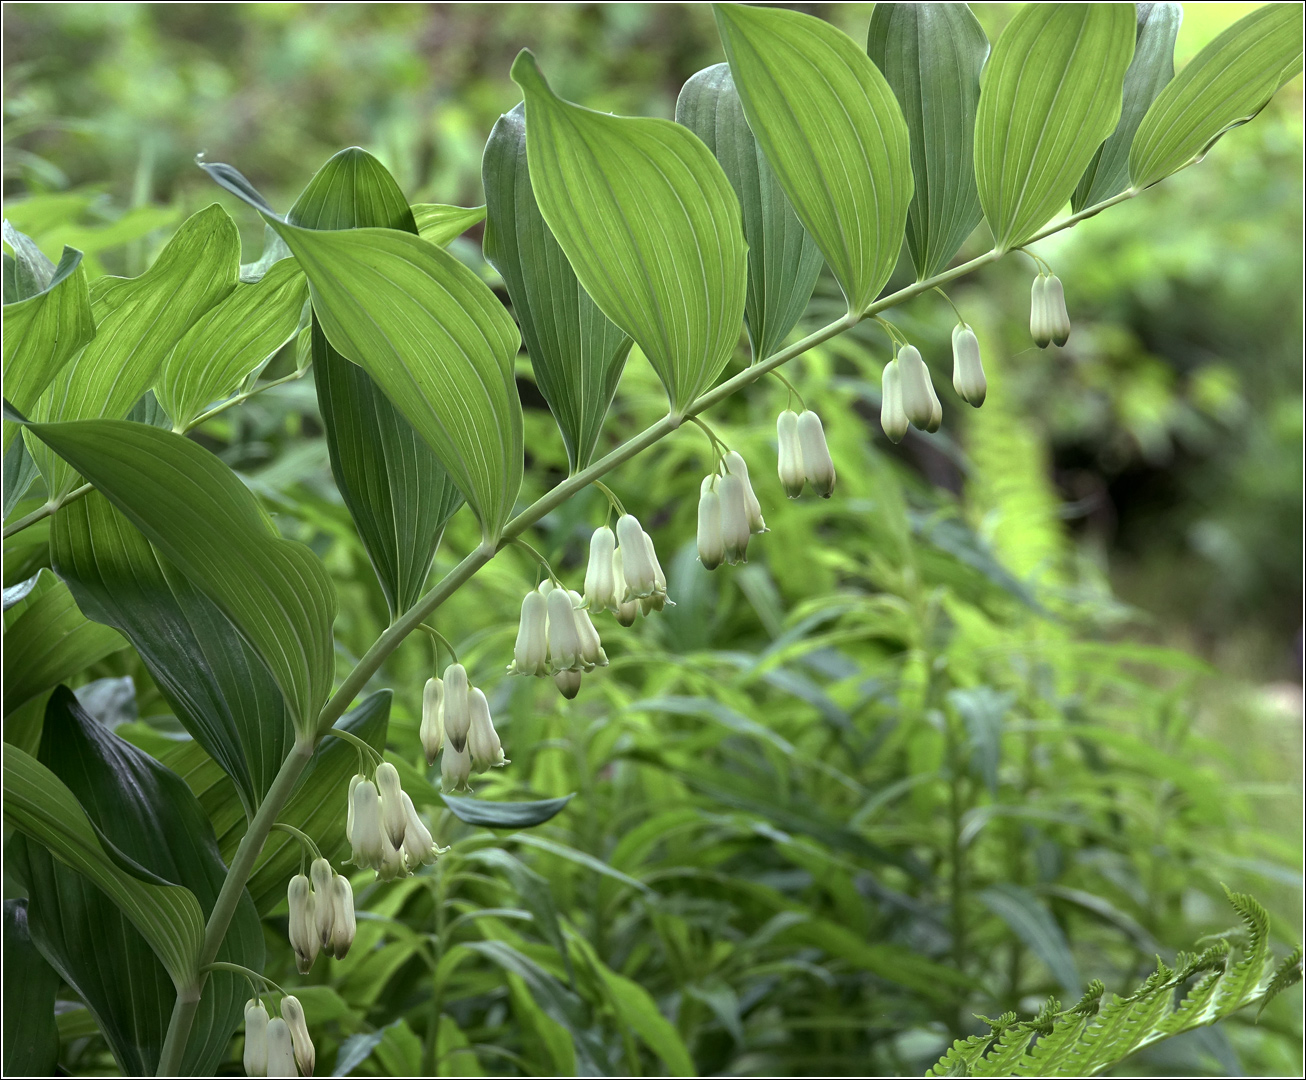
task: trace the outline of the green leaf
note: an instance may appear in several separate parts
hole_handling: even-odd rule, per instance
[[[195,214],[184,223],[145,273],[134,279],[99,278],[89,292],[97,330],[94,339],[61,370],[36,406],[34,419],[47,422],[123,417],[154,382],[165,358],[196,321],[229,294],[236,287],[239,264],[239,237],[233,220],[215,204]],[[74,472],[43,448],[29,443],[52,496],[62,495],[75,486]]]
[[[496,122],[484,151],[482,175],[488,206],[483,248],[487,259],[504,278],[539,387],[561,431],[572,473],[589,466],[632,343],[601,311],[581,285],[540,212],[533,193],[528,168],[524,104],[520,104]]]
[[[282,695],[268,670],[219,609],[170,562],[153,549],[141,533],[97,491],[64,507],[54,516],[51,527],[51,555],[54,568],[71,591],[79,607],[92,618],[122,632],[130,640],[182,725],[234,781],[241,794],[242,806],[252,814],[272,782],[294,738]]]
[[[1129,4],[1033,4],[1020,9],[1002,33],[981,76],[981,93],[976,117],[975,166],[980,200],[999,253],[1013,249],[1029,239],[1066,204],[1100,144],[1112,133],[1121,115],[1122,81],[1133,55],[1136,22],[1134,10]]]
[[[3,713],[7,716],[30,699],[79,673],[91,664],[124,647],[124,640],[115,631],[88,621],[79,609],[67,587],[46,570],[42,570],[35,587],[20,606],[14,606],[5,613]]]
[[[80,708],[72,694],[61,686],[50,699],[40,753],[41,763],[70,788],[114,862],[125,869],[128,861],[151,876],[183,885],[205,913],[210,912],[227,875],[205,814],[181,779],[144,753],[108,731]],[[174,989],[167,971],[108,898],[78,874],[57,864],[36,845],[24,844],[17,864],[29,888],[31,932],[42,952],[91,1009],[126,1074],[152,1074],[173,1007]],[[216,972],[206,984],[184,1061],[186,1073],[210,1074],[224,1057],[248,995],[242,977]],[[262,932],[247,896],[239,905],[217,958],[260,969],[264,958]]]
[[[747,262],[738,199],[712,153],[687,128],[661,119],[618,117],[589,110],[559,99],[549,87],[528,50],[519,54],[510,72],[525,96],[529,177],[540,211],[582,285],[605,315],[639,345],[666,387],[673,413],[679,414],[717,379],[738,343],[747,289]]]
[[[845,294],[850,313],[860,313],[874,300],[894,269],[900,252],[913,185],[907,125],[891,88],[865,52],[840,31],[815,17],[775,8],[716,5],[718,29],[748,124],[804,227],[820,249]]]
[[[1271,3],[1249,14],[1215,38],[1157,96],[1139,126],[1129,154],[1129,172],[1133,187],[1143,189],[1204,156],[1223,134],[1255,117],[1280,87],[1302,69],[1302,9],[1300,4]]]
[[[3,315],[3,377],[5,397],[21,412],[29,413],[50,383],[79,350],[94,338],[96,330],[81,252],[65,247],[59,265],[48,274],[29,249],[36,246],[4,221],[5,240],[24,255],[15,261],[17,302],[12,302],[6,293]],[[15,428],[6,420],[4,424],[4,446],[7,452]]]
[[[238,284],[233,292],[199,319],[164,360],[155,387],[159,401],[178,430],[186,430],[208,405],[235,392],[244,381],[296,335],[307,292],[305,277],[293,260],[284,260],[273,265],[257,283]]]
[[[4,451],[3,462],[3,517],[7,519],[14,508],[27,492],[38,471],[34,461],[27,450],[25,440],[20,438],[12,441]]]
[[[31,238],[15,229],[6,218],[3,222],[3,241],[13,250],[13,255],[4,254],[4,301],[6,305],[33,297],[49,289],[56,273],[55,265]]]
[[[489,802],[477,799],[442,794],[441,798],[455,816],[464,823],[497,828],[525,828],[544,823],[558,814],[574,796],[574,793],[560,798],[521,802]]]
[[[468,208],[441,204],[414,204],[411,209],[418,233],[424,240],[442,247],[486,218],[486,205]]]
[[[5,1076],[54,1076],[59,1047],[59,1034],[54,1014],[55,996],[60,984],[59,976],[40,954],[32,941],[28,924],[27,901],[23,899],[5,899],[3,931],[3,981],[10,989],[3,998],[3,1071]]]
[[[1099,147],[1071,198],[1071,207],[1075,212],[1118,194],[1128,186],[1130,148],[1139,125],[1152,103],[1174,76],[1173,52],[1182,17],[1182,5],[1178,3],[1137,3],[1137,32],[1134,56],[1124,78],[1121,117],[1113,134]]]
[[[819,250],[803,228],[747,125],[728,65],[720,64],[701,70],[685,83],[677,100],[676,120],[698,135],[718,159],[741,204],[744,236],[748,246],[748,285],[745,314],[754,361],[776,351],[805,310],[824,260]]]
[[[447,520],[463,504],[461,495],[435,455],[365,371],[339,354],[328,342],[315,311],[311,342],[316,387],[334,478],[372,562],[394,619],[410,608],[420,597]],[[287,221],[325,230],[374,226],[414,231],[412,215],[393,177],[370,155],[358,149],[338,153],[316,175],[287,216]]]
[[[1076,995],[1082,993],[1082,984],[1076,963],[1065,934],[1048,909],[1034,894],[1019,886],[1003,883],[983,890],[979,895],[983,903],[1006,923],[1017,937],[1038,957],[1067,992]]]
[[[980,24],[965,3],[923,3],[915,4],[877,4],[872,12],[866,51],[887,80],[903,110],[909,132],[915,192],[909,208],[906,229],[907,246],[920,281],[944,269],[982,218],[974,171],[974,132],[981,71],[989,52],[989,42]]]
[[[31,425],[29,429],[91,481],[187,578],[213,600],[265,663],[283,693],[297,730],[312,732],[318,710],[330,691],[335,667],[331,627],[337,610],[334,588],[320,561],[305,545],[279,537],[250,491],[217,457],[187,438],[146,425],[116,420],[90,420],[68,423]]]

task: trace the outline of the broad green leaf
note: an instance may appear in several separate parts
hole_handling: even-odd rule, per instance
[[[3,932],[3,980],[9,991],[3,998],[3,1073],[7,1076],[54,1076],[59,1049],[59,1033],[54,1014],[55,996],[60,984],[59,976],[41,955],[32,941],[28,924],[27,899],[4,899]]]
[[[445,525],[463,499],[433,452],[362,367],[346,359],[329,344],[315,312],[311,340],[316,388],[335,480],[374,567],[393,619],[409,609],[420,597]],[[413,219],[403,195],[389,173],[372,156],[354,148],[336,155],[319,171],[286,217],[289,222],[320,229],[380,227],[414,231]]]
[[[133,280],[109,277],[96,280],[89,293],[97,330],[94,339],[60,371],[35,407],[33,418],[46,422],[123,417],[154,382],[162,362],[196,321],[235,289],[239,265],[239,238],[234,222],[216,203],[188,219],[164,248],[150,269]],[[28,442],[52,496],[63,494],[75,486],[76,476],[66,463],[57,460],[47,448]]]
[[[527,152],[530,180],[539,209],[585,290],[613,323],[637,342],[666,388],[673,413],[679,414],[717,379],[738,343],[747,290],[747,261],[738,199],[712,153],[687,128],[661,119],[618,117],[586,109],[558,98],[548,86],[529,51],[521,52],[510,71],[525,97]]]
[[[887,80],[903,110],[909,132],[915,192],[909,208],[906,229],[907,246],[920,281],[944,269],[982,218],[974,170],[974,132],[981,71],[989,52],[989,42],[980,24],[965,3],[880,3],[872,11],[866,51]]]
[[[824,261],[819,250],[803,228],[748,127],[728,65],[718,64],[698,72],[685,83],[677,100],[676,120],[698,135],[718,159],[741,204],[744,236],[748,247],[748,285],[745,314],[754,361],[776,352],[805,309]]]
[[[486,218],[486,206],[468,208],[442,204],[413,204],[411,210],[419,235],[429,242],[441,247],[447,246],[452,240]]]
[[[573,473],[589,466],[632,343],[601,311],[579,281],[539,210],[528,171],[525,108],[521,103],[496,122],[485,148],[482,170],[487,215],[483,241],[486,258],[504,278],[538,385],[559,427]]]
[[[1099,145],[1113,132],[1120,117],[1123,78],[1133,56],[1136,22],[1133,6],[1099,2],[1095,4],[1031,4],[1020,9],[1002,33],[981,76],[981,93],[976,117],[975,165],[980,201],[999,253],[1013,249],[1029,239],[1066,204]]]
[[[70,788],[116,863],[129,860],[151,875],[188,888],[204,913],[210,912],[227,874],[202,808],[181,779],[146,754],[123,741],[82,710],[70,692],[60,687],[50,701],[40,752],[41,763]],[[37,945],[90,1008],[126,1074],[152,1074],[172,1010],[174,989],[167,971],[108,898],[78,874],[58,864],[36,845],[23,843],[18,865],[29,888],[31,929]],[[249,992],[242,977],[215,972],[206,985],[184,1059],[185,1073],[210,1074],[224,1056]],[[264,956],[262,932],[248,897],[241,900],[217,958],[261,969]]]
[[[11,440],[3,455],[3,516],[6,520],[14,508],[26,493],[38,472],[35,462],[27,450],[25,440],[20,438]]]
[[[217,605],[267,666],[283,694],[297,730],[312,732],[318,710],[330,692],[334,671],[332,627],[336,612],[334,586],[318,558],[304,545],[278,536],[250,490],[218,458],[189,439],[147,425],[115,420],[90,420],[68,423],[31,425],[29,430],[75,467],[173,564]]]
[[[91,664],[124,647],[123,638],[113,630],[89,621],[79,609],[67,587],[48,571],[42,570],[36,585],[21,605],[7,610],[5,615],[3,712],[6,716],[37,695],[75,676]]]
[[[900,252],[913,185],[907,125],[891,88],[865,52],[839,30],[816,18],[788,10],[733,5],[715,5],[718,28],[747,122],[804,227],[822,253],[845,294],[850,313],[860,313],[874,300],[894,269]]]
[[[1114,132],[1098,149],[1071,198],[1071,207],[1075,212],[1118,194],[1128,186],[1130,148],[1139,125],[1152,103],[1174,75],[1174,46],[1182,19],[1182,5],[1178,3],[1137,3],[1137,31],[1134,55],[1124,79],[1121,117]]]
[[[242,283],[191,327],[164,361],[155,384],[157,397],[178,431],[185,431],[209,404],[236,391],[244,381],[296,335],[307,294],[305,276],[291,259],[276,262],[257,283]]]
[[[1224,133],[1252,119],[1280,87],[1302,69],[1302,8],[1300,4],[1271,3],[1249,14],[1215,38],[1157,96],[1139,126],[1129,154],[1129,172],[1133,188],[1146,188],[1203,156]]]
[[[492,802],[476,799],[442,794],[441,798],[455,816],[465,823],[497,828],[525,828],[544,823],[558,814],[575,795],[570,795],[560,798],[523,802]]]
[[[16,278],[13,288],[17,298],[12,300],[7,292],[3,312],[3,377],[5,398],[22,413],[29,413],[52,380],[96,332],[82,253],[66,247],[57,268],[51,268],[48,276],[37,255],[44,257],[28,238],[4,222],[5,238],[20,256],[12,261]],[[7,452],[16,428],[4,421],[4,446]]]
[[[130,640],[183,726],[236,783],[244,808],[253,813],[279,769],[293,739],[284,700],[269,671],[218,608],[169,561],[153,549],[143,535],[97,491],[86,497],[65,506],[54,516],[51,528],[51,555],[54,568],[71,591],[79,607],[92,618],[122,632]]]
[[[54,264],[31,238],[16,229],[5,219],[2,226],[3,240],[13,252],[12,256],[6,253],[4,257],[4,303],[8,305],[37,295],[49,289],[57,269]]]
[[[1064,933],[1046,906],[1033,894],[1023,887],[1004,883],[983,890],[979,895],[980,900],[1006,923],[1012,931],[1046,966],[1067,993],[1076,995],[1082,992],[1082,983],[1074,957]]]

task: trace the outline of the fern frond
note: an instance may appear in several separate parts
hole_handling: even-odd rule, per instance
[[[952,1077],[973,1075],[972,1068],[979,1061],[993,1040],[991,1032],[989,1035],[975,1035],[963,1040],[956,1040],[940,1060],[926,1073],[926,1077]]]
[[[1303,973],[1302,968],[1303,953],[1301,947],[1297,945],[1274,973],[1266,989],[1257,1012],[1257,1020],[1268,1004],[1280,993],[1301,981]]]

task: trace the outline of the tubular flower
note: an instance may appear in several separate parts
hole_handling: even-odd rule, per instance
[[[472,719],[468,742],[468,749],[476,772],[483,772],[492,767],[502,767],[506,762],[499,737],[493,725],[487,699],[481,689],[472,689]],[[558,589],[557,593],[566,598],[566,592]]]
[[[515,645],[513,662],[508,668],[508,674],[531,675],[535,676],[548,674],[549,638],[548,634],[546,597],[533,588],[523,599],[518,633]]]
[[[379,792],[381,805],[381,819],[384,830],[392,846],[396,848],[402,847],[405,828],[405,821],[400,778],[394,765],[388,762],[382,762],[375,770],[375,782]]]
[[[657,556],[651,536],[644,532],[643,537],[649,559],[653,567],[654,581],[654,590],[649,596],[641,598],[640,605],[643,614],[647,616],[652,611],[661,611],[667,605],[675,606],[667,597],[667,581]]]
[[[246,1075],[250,1077],[266,1077],[268,1070],[267,1028],[269,1021],[269,1014],[259,999],[250,999],[244,1008],[245,1036],[243,1063]]]
[[[547,644],[548,666],[552,672],[575,669],[581,666],[580,654],[581,646],[572,601],[567,590],[555,587],[550,590],[546,598],[547,614]]]
[[[623,558],[622,567],[627,587],[622,601],[647,597],[656,592],[656,580],[655,559],[651,557],[651,545],[644,541],[645,534],[639,522],[633,515],[625,514],[618,519],[616,532]]]
[[[750,535],[747,506],[742,482],[739,476],[728,473],[721,477],[717,486],[721,505],[721,530],[726,561],[732,565],[745,560]]]
[[[376,786],[371,780],[362,780],[352,786],[351,806],[353,813],[352,831],[349,839],[353,850],[352,859],[357,866],[375,869],[379,867],[384,853],[384,836],[381,820],[381,803]]]
[[[803,469],[807,480],[816,494],[823,498],[829,498],[832,494],[835,482],[835,472],[819,416],[811,410],[805,410],[798,416],[797,429],[802,456]]]
[[[296,1065],[292,1034],[287,1022],[282,1017],[275,1017],[268,1021],[266,1036],[267,1058],[267,1077],[294,1077],[298,1075]]]
[[[713,570],[719,566],[725,557],[721,502],[717,487],[718,478],[714,473],[704,478],[701,485],[698,512],[697,547],[700,561],[706,570]]]
[[[724,464],[728,473],[739,477],[742,483],[750,533],[757,534],[769,531],[763,518],[760,504],[751,485],[747,464],[744,458],[737,451],[728,451],[724,458]]]
[[[638,601],[633,599],[628,601],[624,599],[627,589],[624,573],[624,562],[622,550],[618,547],[613,556],[613,567],[615,584],[614,594],[620,601],[614,609],[614,613],[618,621],[622,626],[629,627],[633,625],[639,613],[640,606]]]
[[[405,791],[402,796],[406,822],[403,849],[410,871],[418,865],[426,865],[435,861],[441,850],[435,843],[429,830],[419,817],[410,796]],[[469,742],[475,738],[475,725],[469,738]],[[480,691],[473,691],[474,696]]]
[[[580,642],[580,654],[583,670],[589,671],[596,667],[608,666],[608,659],[602,647],[601,640],[589,614],[583,605],[583,598],[574,591],[568,591],[572,603],[577,631]]]
[[[1031,305],[1030,330],[1032,338],[1040,348],[1046,348],[1052,339],[1052,330],[1047,301],[1047,275],[1041,272],[1034,279],[1031,290]]]
[[[470,720],[469,705],[469,683],[465,668],[460,664],[452,664],[444,673],[444,735],[455,750],[460,753],[465,749]]]
[[[982,365],[977,337],[969,326],[958,324],[952,332],[953,356],[953,386],[957,394],[970,405],[977,408],[983,404],[986,396],[987,385]]]
[[[292,1041],[294,1058],[303,1074],[312,1077],[315,1064],[315,1050],[308,1031],[303,1007],[296,996],[286,994],[281,1003],[281,1015],[289,1029]]]
[[[886,365],[882,377],[881,425],[886,436],[895,444],[901,442],[909,426],[909,421],[902,405],[901,382],[901,374],[896,357]]]
[[[582,673],[575,671],[558,672],[554,677],[555,684],[562,695],[569,700],[574,699],[579,692],[582,680]]]
[[[388,835],[383,832],[383,852],[380,864],[377,868],[377,876],[380,881],[388,882],[408,876],[408,869],[401,844],[397,846],[392,843]]]
[[[468,787],[467,781],[471,771],[471,757],[465,742],[461,750],[456,749],[450,744],[446,745],[442,753],[441,764],[442,791],[447,793]]]
[[[313,860],[310,866],[310,879],[313,890],[313,900],[314,922],[320,948],[330,954],[332,934],[334,925],[334,907],[332,901],[332,882],[335,875],[330,863],[324,857]]]
[[[1071,330],[1070,319],[1066,308],[1063,285],[1056,275],[1050,275],[1047,280],[1045,298],[1049,332],[1052,342],[1059,347],[1065,346]]]
[[[931,403],[931,416],[925,430],[931,433],[937,432],[941,428],[943,416],[941,404],[935,392],[931,383],[930,387]]]
[[[309,880],[304,874],[297,874],[291,879],[288,889],[289,923],[289,940],[296,957],[297,968],[300,974],[306,974],[312,967],[320,946],[315,920],[314,899]]]
[[[432,766],[440,750],[443,740],[443,681],[434,677],[427,680],[423,690],[421,724],[419,734],[427,763]]]
[[[365,778],[360,774],[355,774],[351,779],[348,787],[347,804],[346,839],[353,845],[354,821],[354,794],[357,787]]]
[[[616,539],[612,529],[605,526],[595,530],[591,537],[589,557],[584,582],[584,598],[589,610],[596,613],[603,610],[615,610],[623,598],[617,591],[613,565],[613,559],[616,546]]]
[[[778,471],[781,484],[787,496],[792,499],[800,497],[805,480],[802,451],[798,433],[798,415],[789,409],[780,412],[777,421],[778,457]]]
[[[914,346],[906,345],[898,351],[897,361],[900,377],[902,407],[910,422],[918,428],[925,429],[929,427],[933,411],[933,395],[929,372],[918,350]]]
[[[333,922],[331,952],[336,959],[344,959],[351,947],[356,933],[356,921],[352,887],[348,879],[343,875],[337,874],[332,882],[331,901],[333,909]]]

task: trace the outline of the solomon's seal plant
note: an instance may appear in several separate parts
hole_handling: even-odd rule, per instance
[[[223,863],[208,810],[176,774],[87,719],[70,692],[56,688],[32,738],[5,746],[4,815],[22,847],[32,938],[43,957],[90,1006],[125,1073],[212,1074],[243,1019],[248,1075],[312,1073],[314,1011],[283,991],[277,1016],[263,1006],[261,919],[284,897],[297,969],[307,974],[321,951],[342,960],[359,934],[352,884],[330,862],[348,851],[364,906],[417,878],[442,894],[439,799],[463,820],[528,829],[566,802],[504,804],[453,795],[486,769],[509,766],[476,672],[552,677],[569,699],[608,662],[597,629],[608,612],[624,627],[671,606],[667,577],[648,531],[601,479],[739,392],[868,319],[889,333],[879,413],[889,439],[941,429],[944,415],[925,356],[880,317],[1015,251],[1036,259],[1029,328],[1039,346],[1066,344],[1070,330],[1061,283],[1029,247],[1146,190],[1203,157],[1225,131],[1251,118],[1301,65],[1299,7],[1273,4],[1250,14],[1168,82],[1169,50],[1135,51],[1142,22],[1177,5],[1033,4],[1018,11],[991,50],[965,5],[878,5],[866,49],[821,20],[785,9],[719,4],[714,9],[726,60],[687,82],[674,122],[595,112],[560,98],[527,50],[510,69],[524,101],[496,125],[484,154],[485,209],[410,204],[381,162],[357,148],[333,156],[283,214],[231,164],[200,164],[266,228],[264,257],[243,262],[235,222],[216,204],[190,217],[141,277],[91,281],[79,252],[68,248],[57,267],[6,225],[3,443],[31,457],[15,484],[43,477],[48,501],[5,527],[7,537],[42,524],[52,568],[22,587],[85,614],[88,640],[131,643],[194,743],[195,767],[230,796],[223,826],[240,836]],[[186,431],[251,397],[245,380],[291,338],[314,379],[335,484],[389,605],[390,625],[356,659],[335,646],[336,589],[314,549],[280,534],[252,489]],[[383,690],[355,704],[402,642],[432,617],[506,549],[591,485],[607,495],[611,512],[591,537],[583,582],[523,581],[520,629],[487,664],[452,661],[421,689],[420,741],[441,786],[383,756],[390,696]],[[602,967],[536,892],[533,916],[566,961],[556,974],[507,946],[510,929],[476,947],[509,967],[511,993],[551,994],[545,1038],[575,1011],[573,985],[602,976],[610,1009],[664,1048],[677,1036],[638,985]],[[1004,1017],[991,1036],[957,1046],[943,1068],[1040,1070],[1053,1042],[1087,1069],[1105,1067],[1088,1004],[1066,1014],[1053,1006],[1030,1028]],[[741,562],[765,523],[744,459],[713,436],[714,468],[699,487],[698,554],[705,568]],[[570,475],[523,506],[524,428],[514,363],[523,344],[566,447]],[[832,498],[836,471],[820,416],[800,399],[776,419],[779,491]],[[1158,1038],[1255,1000],[1262,970],[1224,994],[1231,969],[1223,954],[1182,968],[1227,972],[1208,983],[1214,1004],[1166,1027],[1154,996],[1179,977],[1167,968],[1134,997],[1099,1013],[1108,1034],[1145,1008],[1142,1038]],[[628,357],[636,346],[666,390],[667,414],[600,456],[602,426]],[[975,408],[987,394],[977,335],[963,319],[953,337],[953,387]],[[513,310],[444,245],[484,213],[486,256],[502,275]],[[446,523],[464,504],[480,540],[430,588],[426,581]],[[823,260],[843,294],[837,319],[795,338]],[[71,949],[57,927],[93,915],[114,925],[96,959]],[[417,943],[436,987],[471,949],[445,953],[442,925]],[[911,46],[960,60],[903,69],[897,39],[910,16],[922,36]],[[993,248],[963,263],[955,256],[983,218]],[[905,239],[916,281],[885,294]],[[79,730],[86,750],[72,760],[47,732]],[[101,981],[97,961],[147,972],[140,980]],[[429,1065],[447,1017],[433,990]],[[752,356],[724,375],[746,339]],[[593,1063],[586,1035],[572,1052]]]

